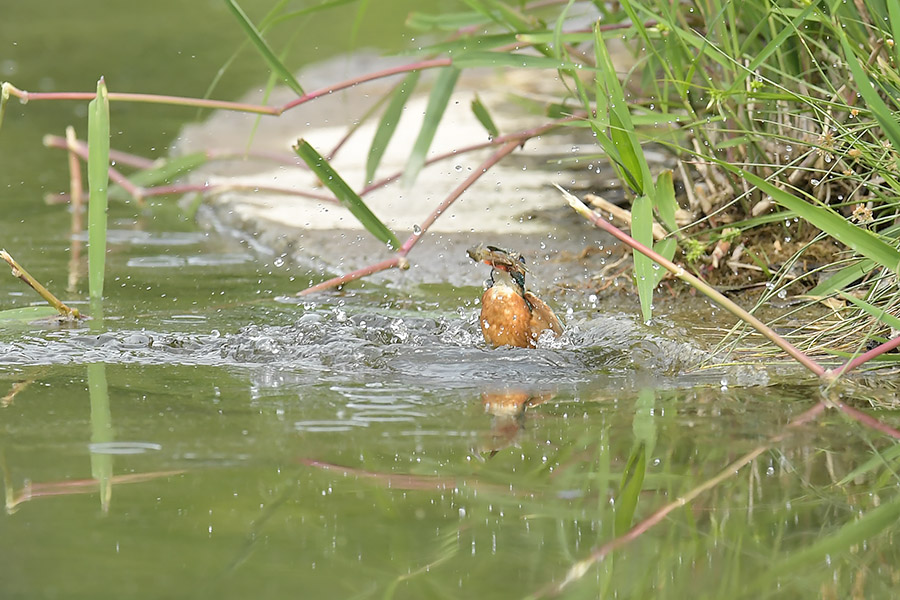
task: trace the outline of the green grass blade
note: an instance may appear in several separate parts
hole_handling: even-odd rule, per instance
[[[856,89],[863,98],[867,106],[872,112],[881,127],[895,149],[900,147],[900,124],[880,96],[875,86],[863,69],[851,46],[846,33],[840,28],[840,39],[846,61],[856,83]]]
[[[657,438],[657,427],[654,416],[655,395],[652,389],[646,388],[641,390],[636,402],[632,426],[634,437],[634,445],[623,473],[618,493],[615,500],[615,519],[614,530],[616,536],[623,535],[631,526],[645,477],[648,457],[653,455]]]
[[[132,183],[139,186],[146,187],[172,182],[175,178],[182,176],[207,163],[209,159],[206,152],[197,152],[177,157],[169,158],[155,163],[153,167],[136,173],[129,178]]]
[[[391,100],[382,117],[375,132],[366,163],[366,181],[371,182],[380,163],[384,153],[396,129],[402,114],[403,109],[416,86],[420,74],[417,70],[409,73],[393,92]]]
[[[623,178],[638,196],[651,193],[647,186],[650,182],[649,169],[637,139],[624,93],[618,78],[614,63],[603,39],[599,25],[595,25],[595,56],[598,70],[596,99],[598,119],[608,119],[608,135],[616,149],[618,156],[617,163],[622,170]]]
[[[755,175],[725,162],[716,160],[718,165],[743,177],[782,206],[790,210],[860,254],[896,273],[900,264],[900,252],[869,231],[856,226],[828,207],[811,204]]]
[[[844,267],[818,284],[811,290],[806,295],[814,297],[822,297],[827,296],[838,290],[842,289],[869,273],[875,266],[875,262],[869,259],[864,259],[845,267]]]
[[[569,12],[574,4],[575,0],[568,0],[567,4],[560,13],[555,22],[552,36],[552,40],[548,40],[552,43],[553,56],[561,61],[565,56],[565,50],[563,38],[563,29]],[[531,43],[540,43],[536,41]]]
[[[393,249],[400,249],[400,244],[395,235],[375,216],[364,202],[317,151],[305,140],[300,139],[293,148],[299,157],[303,160],[322,182],[335,196],[374,237],[387,244]]]
[[[646,448],[643,443],[638,443],[632,450],[622,476],[619,492],[615,499],[615,536],[621,536],[630,529],[634,514],[643,484],[647,463]]]
[[[873,450],[874,455],[864,463],[851,471],[841,480],[836,484],[842,486],[849,484],[860,477],[880,467],[888,466],[900,458],[900,442],[888,448],[883,451]]]
[[[292,74],[277,57],[264,39],[259,31],[253,24],[235,0],[225,0],[226,4],[238,20],[250,40],[255,46],[274,73],[278,75],[285,81],[287,85],[299,95],[304,95],[304,91],[301,85]]]
[[[900,330],[900,318],[889,313],[883,308],[879,308],[863,300],[839,290],[838,294],[843,298],[856,306],[874,318],[886,325],[894,329]]]
[[[359,0],[359,2],[353,24],[350,33],[350,47],[355,49],[357,44],[358,36],[361,26],[365,20],[365,15],[368,9],[371,0]]]
[[[23,321],[27,322],[59,316],[59,312],[54,308],[50,306],[31,306],[12,309],[8,309],[0,311],[0,322],[18,322]]]
[[[652,316],[652,296],[657,280],[653,267],[654,261],[641,253],[633,253],[635,283],[638,289],[643,321],[649,321]],[[644,195],[635,199],[632,204],[632,215],[631,234],[634,239],[649,248],[653,246],[652,227],[652,202],[648,196]]]
[[[436,80],[427,105],[423,123],[407,164],[403,180],[404,185],[408,188],[414,183],[426,160],[426,156],[448,103],[460,73],[458,69],[451,67],[442,70]]]
[[[491,137],[496,137],[499,135],[499,131],[491,116],[487,109],[476,94],[474,99],[472,100],[471,107],[474,115]]]
[[[103,295],[107,238],[107,220],[110,140],[109,105],[105,82],[102,77],[97,84],[97,97],[88,104],[88,176],[90,200],[88,210],[89,247],[88,251],[89,271],[89,294],[92,299],[99,300]]]
[[[771,573],[776,576],[789,574],[796,570],[812,567],[818,563],[822,565],[827,556],[841,556],[851,548],[890,528],[895,527],[900,514],[900,497],[896,497],[889,502],[869,511],[860,518],[849,522],[834,533],[825,537],[805,548],[777,559]]]
[[[818,9],[818,0],[810,2],[791,22],[789,26],[784,26],[778,34],[763,48],[755,53],[756,55],[746,67],[738,71],[734,80],[729,88],[723,95],[729,96],[743,87],[746,78],[757,73],[760,66],[775,52],[783,48],[788,37],[798,34],[804,23],[812,12]]]
[[[678,244],[674,238],[666,238],[653,245],[653,250],[671,261],[674,257]],[[651,289],[655,290],[657,286],[666,274],[666,270],[655,263],[651,265],[650,275]]]
[[[666,169],[659,173],[655,186],[656,194],[654,200],[654,207],[661,221],[669,231],[674,231],[678,229],[675,217],[678,206],[675,197],[673,174],[671,170]]]
[[[107,444],[115,440],[112,421],[109,398],[109,392],[106,375],[106,365],[102,363],[91,363],[86,366],[91,409],[91,444]],[[108,512],[112,493],[113,457],[110,453],[91,452],[90,459],[92,477],[99,483],[101,507],[104,513]]]

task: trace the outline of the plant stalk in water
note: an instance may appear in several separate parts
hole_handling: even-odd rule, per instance
[[[0,257],[11,267],[13,276],[19,278],[33,289],[51,306],[55,309],[63,316],[69,319],[79,319],[81,316],[78,310],[69,307],[61,301],[31,275],[5,250],[0,250]]]
[[[92,300],[100,300],[103,294],[107,237],[107,217],[109,174],[110,130],[109,125],[109,101],[105,82],[102,76],[98,83],[96,97],[89,103],[88,114],[88,144],[89,148],[88,163],[88,174],[90,197],[88,216],[89,240],[89,291]]]

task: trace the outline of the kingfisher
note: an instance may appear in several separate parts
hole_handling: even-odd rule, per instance
[[[476,262],[482,262],[492,267],[490,280],[481,300],[480,324],[485,341],[494,347],[511,346],[533,348],[539,336],[546,330],[550,330],[556,335],[560,335],[563,330],[561,322],[548,305],[525,288],[525,275],[527,271],[524,258],[518,253],[492,246],[481,245],[468,249],[467,254]]]

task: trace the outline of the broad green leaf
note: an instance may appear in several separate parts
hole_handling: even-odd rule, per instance
[[[99,300],[103,295],[107,238],[107,220],[110,140],[109,105],[106,85],[102,76],[97,85],[97,95],[88,105],[88,176],[90,200],[88,208],[88,221],[89,243],[88,253],[89,271],[89,294],[92,299]]]
[[[900,123],[884,102],[856,56],[845,33],[840,29],[840,39],[846,60],[856,84],[856,88],[873,114],[894,148],[900,148]]]
[[[782,206],[790,210],[860,254],[896,273],[900,264],[900,252],[869,231],[853,225],[829,207],[811,204],[755,175],[723,161],[715,161],[724,168],[743,177]]]
[[[453,66],[442,70],[437,77],[430,95],[421,129],[411,152],[403,178],[404,185],[408,188],[412,186],[426,161],[426,156],[447,106],[459,75],[460,71]]]
[[[475,98],[473,99],[471,104],[472,110],[475,116],[491,137],[497,137],[499,134],[499,130],[485,107],[476,93]]]
[[[322,182],[370,233],[379,240],[388,244],[393,249],[400,249],[400,244],[395,235],[375,216],[364,202],[317,151],[305,140],[300,139],[293,148],[296,153],[303,160]]]
[[[371,182],[399,122],[405,105],[416,85],[419,78],[419,71],[413,71],[408,74],[392,93],[391,100],[382,117],[375,132],[366,163],[366,182]]]
[[[22,321],[29,322],[59,316],[59,312],[54,308],[50,306],[43,305],[41,306],[34,306],[10,309],[0,311],[0,322]]]
[[[875,262],[869,259],[862,259],[848,266],[844,267],[818,284],[811,290],[806,295],[814,297],[821,297],[829,295],[834,292],[845,288],[852,283],[869,273],[875,266]]]
[[[280,76],[291,89],[301,96],[304,95],[304,90],[300,84],[293,75],[276,56],[255,26],[237,3],[236,0],[225,0],[226,4],[238,20],[250,40],[260,53],[271,69]]]

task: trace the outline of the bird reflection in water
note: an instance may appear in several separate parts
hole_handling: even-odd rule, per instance
[[[521,431],[525,429],[526,418],[525,414],[527,409],[552,399],[557,393],[550,391],[538,392],[515,389],[488,391],[483,392],[481,396],[485,411],[492,416],[491,429],[484,437],[478,448],[479,453],[488,453],[491,458],[502,450],[515,443]]]

